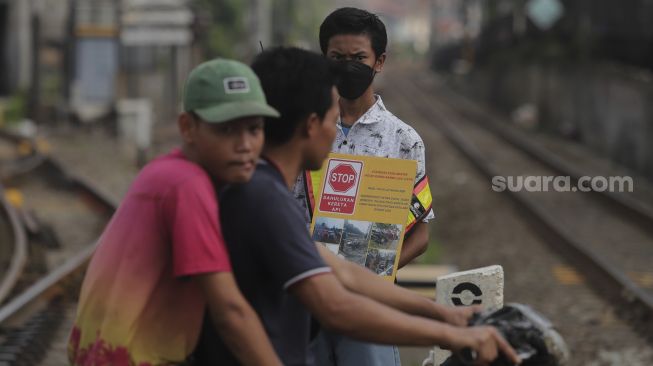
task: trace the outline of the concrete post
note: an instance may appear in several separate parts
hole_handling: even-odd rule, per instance
[[[151,144],[151,137],[153,120],[152,115],[152,107],[149,99],[123,99],[118,101],[117,107],[119,122],[119,135],[124,141],[132,144],[136,149],[136,162],[137,166],[142,167],[147,161],[147,152]]]
[[[503,307],[504,301],[504,277],[503,268],[499,265],[485,267],[461,272],[457,272],[438,277],[436,284],[436,302],[444,305],[453,306],[463,306],[478,305],[482,306],[484,310],[495,310]],[[448,358],[451,354],[450,352],[436,347],[430,353],[428,358],[424,360],[423,366],[438,366]]]

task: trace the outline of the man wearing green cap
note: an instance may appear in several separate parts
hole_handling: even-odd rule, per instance
[[[146,165],[134,181],[123,201],[104,231],[89,265],[81,290],[75,323],[69,341],[69,359],[72,365],[114,366],[145,365],[183,365],[194,348],[199,336],[204,309],[208,308],[215,327],[224,341],[243,365],[281,365],[256,314],[242,296],[235,283],[219,223],[219,211],[214,187],[230,183],[243,183],[251,178],[263,145],[263,117],[278,117],[278,112],[267,104],[258,79],[247,65],[234,61],[220,59],[203,63],[192,71],[186,83],[183,97],[184,111],[177,119],[183,145]]]

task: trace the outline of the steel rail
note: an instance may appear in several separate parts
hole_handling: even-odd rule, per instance
[[[591,175],[569,163],[559,156],[551,152],[544,147],[533,143],[520,131],[509,128],[494,115],[482,109],[467,98],[452,90],[448,89],[444,92],[448,102],[459,114],[475,124],[494,134],[522,152],[561,175],[568,176],[576,183],[582,177]],[[607,190],[603,191],[590,190],[590,193],[596,195],[605,203],[618,210],[629,217],[630,221],[635,222],[641,228],[653,234],[653,207],[637,200],[630,196]]]
[[[13,241],[13,250],[9,266],[0,283],[0,304],[4,301],[16,284],[21,275],[27,261],[27,239],[25,229],[21,224],[17,213],[11,204],[5,200],[3,189],[0,189],[0,205],[4,215],[11,227],[11,234]]]
[[[0,329],[10,323],[21,313],[21,309],[27,308],[41,300],[51,298],[54,290],[58,285],[72,276],[88,262],[95,248],[95,242],[56,268],[33,284],[0,308]],[[113,213],[119,204],[117,200],[99,189],[85,179],[70,172],[60,161],[53,157],[42,155],[35,151],[35,158],[43,162],[37,166],[44,166],[52,174],[56,175],[58,179],[68,183],[69,187],[79,191],[90,197],[94,201],[107,213]],[[22,137],[0,130],[0,137],[16,142],[25,141]],[[23,230],[17,230],[20,234],[26,249],[26,238]],[[17,228],[20,224],[15,213],[11,217],[15,219],[13,223]],[[19,272],[15,276],[20,276]]]
[[[627,318],[633,327],[650,340],[653,340],[653,296],[642,289],[623,272],[607,260],[583,245],[556,220],[554,216],[540,207],[523,192],[515,192],[505,191],[517,205],[521,212],[525,214],[529,223],[546,241],[558,253],[581,268],[584,275],[588,278],[590,286],[600,295],[628,310],[628,314],[620,314]],[[406,88],[403,95],[413,95],[409,100],[417,112],[432,122],[435,127],[483,174],[489,178],[501,175],[499,171],[491,164],[476,146],[468,139],[446,118],[432,118],[434,113],[433,106],[434,102],[422,93],[415,81],[411,80],[396,80],[395,87]],[[446,116],[445,112],[439,111],[440,116]]]

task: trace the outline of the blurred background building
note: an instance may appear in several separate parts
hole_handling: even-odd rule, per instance
[[[158,118],[171,118],[178,110],[178,93],[187,72],[201,60],[219,56],[250,60],[262,48],[285,44],[317,49],[317,30],[324,16],[337,7],[349,5],[367,7],[382,14],[399,41],[408,43],[406,50],[417,50],[423,53],[428,49],[428,1],[408,1],[401,5],[393,1],[328,2],[313,0],[87,0],[0,0],[0,90],[2,117],[12,121],[28,118],[38,123],[51,123],[70,119],[84,123],[110,118],[114,115],[116,100],[122,98],[144,98],[150,100]],[[411,16],[420,17],[418,22],[412,21]]]
[[[156,120],[172,119],[179,109],[178,96],[183,80],[192,66],[207,58],[222,56],[249,61],[261,48],[289,44],[317,50],[318,27],[325,15],[340,6],[358,6],[378,13],[387,24],[390,35],[390,51],[393,58],[424,61],[444,75],[450,76],[452,85],[469,95],[485,101],[512,118],[520,126],[544,130],[580,142],[649,177],[653,177],[653,148],[646,143],[653,138],[651,106],[653,55],[653,2],[647,0],[605,1],[573,0],[361,0],[355,1],[279,0],[2,0],[0,6],[0,122],[29,118],[38,124],[72,120],[83,123],[115,118],[117,99],[148,99]]]
[[[435,70],[456,75],[451,82],[466,93],[485,101],[506,114],[512,115],[515,123],[524,127],[544,130],[587,145],[604,155],[653,179],[653,146],[649,143],[653,138],[653,110],[650,102],[653,98],[653,2],[645,0],[611,1],[563,0],[437,0],[432,2],[432,28],[431,47],[432,65]]]

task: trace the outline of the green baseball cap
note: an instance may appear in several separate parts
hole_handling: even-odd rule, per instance
[[[258,78],[249,66],[237,61],[225,59],[215,59],[201,64],[191,71],[184,88],[183,98],[184,110],[188,112],[194,112],[206,122],[215,123],[220,123],[240,118],[257,116],[268,117],[279,117],[280,115],[275,109],[268,105]]]

